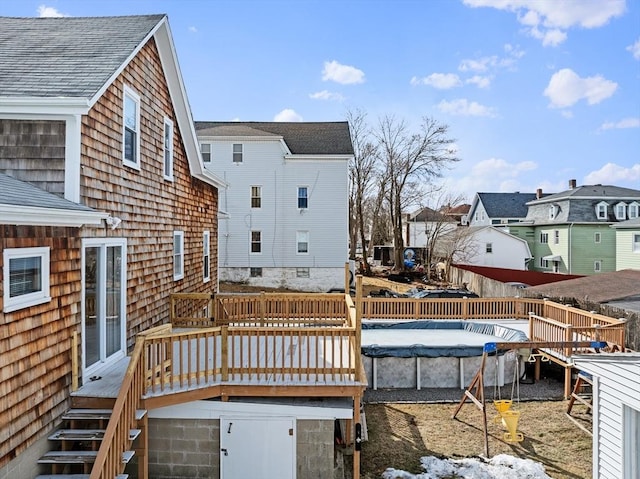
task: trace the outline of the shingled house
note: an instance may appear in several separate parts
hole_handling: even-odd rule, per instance
[[[217,214],[219,178],[204,168],[167,19],[163,14],[142,16],[90,18],[0,18],[0,361],[0,478],[33,478],[38,472],[37,459],[48,449],[47,436],[70,405],[72,366],[77,359],[79,384],[100,376],[100,371],[129,353],[137,333],[168,320],[169,292],[215,291],[217,284]],[[73,334],[78,334],[78,354],[72,348]]]

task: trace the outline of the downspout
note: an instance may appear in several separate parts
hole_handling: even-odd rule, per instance
[[[572,274],[572,228],[574,224],[573,222],[569,224],[568,237],[568,274]]]

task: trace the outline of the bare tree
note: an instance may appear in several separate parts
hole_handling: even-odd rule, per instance
[[[388,202],[393,234],[395,269],[403,268],[403,253],[404,247],[402,213],[404,207],[416,191],[432,183],[435,178],[441,177],[443,169],[453,162],[459,161],[452,146],[454,140],[448,137],[448,126],[438,123],[435,119],[424,117],[417,132],[411,132],[405,121],[399,120],[392,116],[386,116],[379,120],[378,128],[374,133],[379,145],[381,162],[384,167],[384,174],[386,181],[386,198]]]
[[[351,242],[350,257],[355,259],[356,245],[360,242],[362,249],[362,267],[364,274],[369,274],[370,270],[368,262],[368,247],[366,235],[367,231],[365,217],[365,202],[370,194],[373,186],[377,168],[377,147],[371,140],[371,136],[366,121],[366,114],[359,110],[349,110],[347,114],[354,151],[354,157],[349,168],[349,173],[351,186],[350,197],[350,220],[354,223],[350,224],[350,238]]]
[[[468,227],[459,227],[445,234],[441,239],[434,255],[445,264],[445,273],[444,280],[449,282],[451,265],[455,262],[463,262],[467,259],[476,256],[478,246],[474,240],[472,230]]]

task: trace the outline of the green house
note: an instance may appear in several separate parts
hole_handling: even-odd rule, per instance
[[[571,274],[587,275],[618,270],[617,256],[627,262],[626,256],[617,253],[617,236],[626,234],[626,229],[616,230],[615,226],[630,220],[637,220],[640,216],[640,190],[607,185],[592,185],[576,186],[575,180],[570,180],[568,190],[536,199],[527,203],[528,212],[524,221],[510,225],[510,233],[527,241],[534,259],[530,264],[532,270]],[[637,257],[634,264],[638,264]]]
[[[611,225],[615,232],[616,242],[616,266],[617,270],[632,269],[640,270],[640,217],[636,217],[632,219]]]

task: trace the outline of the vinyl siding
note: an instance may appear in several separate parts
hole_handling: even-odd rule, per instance
[[[594,478],[601,479],[620,479],[624,477],[623,470],[625,447],[623,440],[624,435],[623,404],[635,410],[640,412],[640,398],[637,393],[640,388],[640,357],[634,354],[634,359],[629,361],[603,360],[576,359],[576,366],[598,378],[594,383],[595,392],[594,411],[594,443],[594,449],[597,455],[594,459]]]
[[[597,260],[601,261],[601,272],[611,272],[616,271],[615,247],[615,231],[607,225],[577,225],[573,226],[571,236],[571,274],[589,275],[596,274],[594,270],[594,262]],[[600,243],[595,243],[595,232],[600,233]]]
[[[640,269],[640,251],[633,251],[633,234],[640,234],[640,230],[624,229],[620,229],[615,231],[616,253],[616,270],[631,269]]]

